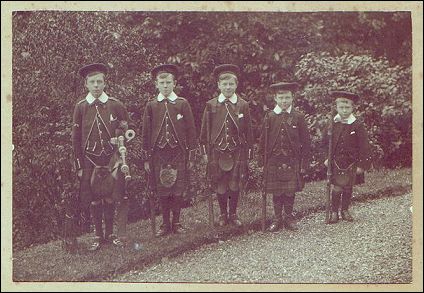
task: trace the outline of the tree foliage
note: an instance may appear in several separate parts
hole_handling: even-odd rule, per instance
[[[85,12],[28,11],[13,13],[13,139],[15,148],[13,154],[13,236],[15,248],[55,238],[61,230],[61,203],[68,198],[76,198],[78,182],[72,169],[71,116],[75,103],[85,97],[86,91],[77,72],[82,65],[94,62],[104,62],[111,68],[107,81],[107,93],[123,101],[135,123],[140,126],[145,103],[157,94],[149,73],[153,66],[167,62],[177,63],[181,71],[176,92],[190,101],[198,127],[206,100],[217,94],[217,84],[212,75],[213,68],[220,63],[235,63],[242,68],[238,92],[244,98],[249,101],[257,138],[264,113],[264,105],[271,107],[267,88],[271,83],[283,80],[298,80],[302,86],[295,104],[307,115],[309,125],[314,138],[314,161],[308,174],[309,180],[323,176],[321,163],[324,154],[319,148],[320,131],[330,107],[327,99],[328,91],[340,86],[358,92],[365,101],[358,106],[358,113],[365,121],[374,146],[375,155],[384,166],[392,167],[411,164],[411,21],[409,13],[399,12],[375,13],[356,12],[318,13],[239,12]],[[139,160],[140,142],[138,137],[130,147],[133,179],[128,191],[133,201],[130,217],[135,220],[147,214],[144,193],[145,180]],[[202,182],[204,166],[197,163],[193,182]],[[252,187],[259,186],[260,173],[253,161]],[[197,196],[206,188],[203,184],[199,190],[191,189],[190,196]]]

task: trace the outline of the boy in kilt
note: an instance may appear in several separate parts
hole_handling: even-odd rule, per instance
[[[212,189],[216,192],[220,209],[219,226],[224,226],[230,223],[240,227],[242,224],[237,215],[237,206],[240,192],[247,182],[248,170],[248,159],[250,158],[253,142],[252,128],[249,108],[249,104],[235,93],[238,83],[238,76],[240,71],[237,65],[229,64],[223,64],[215,68],[213,73],[218,82],[218,87],[221,92],[219,96],[208,101],[203,114],[200,137],[201,151],[204,161],[207,162],[207,171]]]
[[[184,194],[188,181],[188,170],[192,167],[198,145],[197,141],[193,115],[190,105],[186,99],[178,96],[173,92],[179,68],[172,64],[164,64],[154,68],[151,73],[159,93],[156,97],[148,102],[145,108],[143,120],[142,133],[144,161],[144,168],[150,178],[151,187],[158,198],[162,213],[163,223],[156,236],[163,236],[172,232],[177,233],[185,233],[184,229],[180,222],[180,213]],[[172,212],[172,223],[171,220],[171,210]]]
[[[114,142],[118,133],[123,133],[128,130],[129,116],[125,107],[118,99],[108,96],[104,91],[106,83],[105,78],[109,68],[100,62],[82,67],[79,71],[80,75],[85,79],[85,85],[89,92],[85,98],[76,104],[73,116],[72,139],[76,170],[80,181],[80,193],[81,205],[83,210],[90,208],[92,218],[95,228],[95,238],[89,250],[98,250],[103,242],[111,242],[115,245],[123,246],[122,237],[124,239],[126,219],[123,226],[118,226],[118,237],[113,234],[113,228],[115,209],[115,204],[118,204],[118,216],[124,218],[127,214],[128,199],[125,194],[125,179],[120,167],[122,163],[117,146]],[[103,216],[105,225],[105,231],[103,231]]]
[[[339,209],[342,219],[353,222],[353,218],[349,211],[349,207],[351,202],[353,185],[364,183],[364,171],[369,169],[371,161],[370,158],[370,146],[367,133],[363,123],[355,117],[353,113],[355,104],[359,101],[359,95],[345,91],[334,91],[330,93],[336,105],[337,113],[332,122],[332,156],[331,160],[332,172],[332,176],[330,181],[333,186],[331,196],[332,204],[331,202],[332,211],[329,223],[337,223],[339,219]],[[329,136],[324,136],[324,144],[329,144]],[[328,158],[325,163],[326,167],[328,163]]]
[[[273,110],[268,112],[265,116],[259,144],[259,166],[264,165],[265,188],[265,192],[273,195],[274,219],[268,231],[274,232],[283,227],[289,230],[297,230],[292,216],[295,197],[295,193],[302,190],[304,185],[303,179],[303,175],[309,163],[310,146],[311,142],[308,128],[303,114],[293,108],[294,91],[298,88],[298,84],[290,82],[281,82],[269,86],[273,93],[276,104]]]

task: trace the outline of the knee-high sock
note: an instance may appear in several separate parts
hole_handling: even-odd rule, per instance
[[[104,202],[103,207],[104,218],[105,224],[105,237],[107,237],[112,234],[113,234],[113,227],[115,208],[115,203],[110,203]]]
[[[352,194],[352,187],[344,189],[341,198],[341,209],[343,210],[347,210],[349,207],[351,202]]]
[[[334,212],[338,212],[340,206],[341,192],[339,191],[334,191],[333,189],[332,194],[332,211]]]
[[[173,225],[179,223],[180,219],[180,214],[182,203],[182,197],[180,196],[173,196],[172,199],[171,203],[172,217],[172,223]]]
[[[232,215],[236,215],[238,202],[239,196],[239,192],[237,191],[233,191],[228,193],[229,201],[229,214]]]
[[[226,215],[228,214],[227,210],[228,196],[227,194],[217,194],[217,197],[220,209],[221,215]]]
[[[101,202],[97,202],[99,203],[92,203],[91,206],[91,210],[92,220],[95,227],[95,232],[96,236],[103,238],[104,237],[103,232],[102,218],[103,211],[103,207]]]
[[[290,217],[292,215],[294,204],[295,198],[295,194],[284,194],[283,197],[284,209],[284,213],[285,211],[286,216]]]
[[[161,207],[162,214],[163,220],[163,225],[168,228],[170,227],[170,197],[160,197],[160,200],[159,200]]]
[[[273,195],[272,200],[273,198],[273,201],[274,215],[276,219],[280,219],[282,218],[283,200],[283,195]]]
[[[125,237],[127,233],[126,232],[126,227],[128,219],[129,203],[129,199],[127,198],[123,198],[117,205],[117,236],[120,237]]]

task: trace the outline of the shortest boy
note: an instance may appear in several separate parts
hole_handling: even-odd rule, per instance
[[[260,158],[259,165],[264,165],[265,192],[273,194],[274,213],[275,217],[273,222],[269,228],[269,232],[274,232],[283,227],[289,230],[297,230],[292,217],[293,209],[295,198],[295,193],[303,189],[303,175],[309,163],[310,141],[310,137],[307,125],[303,114],[293,108],[294,93],[298,86],[298,83],[288,82],[280,82],[270,86],[276,104],[274,109],[266,114],[264,120],[262,134],[260,138],[259,149]]]
[[[337,113],[333,119],[332,123],[331,140],[331,163],[332,171],[331,184],[333,184],[332,197],[332,211],[329,223],[336,223],[339,219],[339,210],[341,204],[341,218],[347,221],[353,221],[353,218],[348,209],[351,201],[353,185],[364,183],[364,171],[370,167],[370,147],[366,130],[362,122],[357,119],[353,114],[354,106],[359,100],[359,95],[344,91],[334,91],[330,93],[336,104],[336,109]],[[331,139],[327,136],[325,140],[328,143]],[[328,158],[324,164],[328,167]]]

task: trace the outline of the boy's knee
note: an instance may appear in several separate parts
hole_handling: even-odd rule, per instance
[[[343,192],[344,188],[343,190],[343,187],[337,185],[333,185],[333,191],[337,193],[339,193]]]

